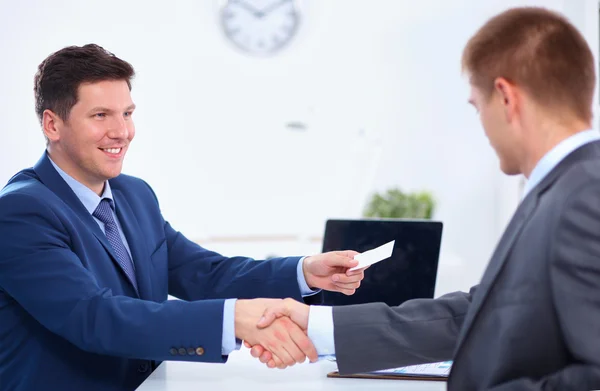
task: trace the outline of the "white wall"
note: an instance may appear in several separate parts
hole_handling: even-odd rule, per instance
[[[468,88],[460,73],[460,54],[466,41],[489,16],[511,6],[530,4],[564,10],[584,32],[598,53],[597,7],[588,0],[507,1],[455,0],[307,0],[302,3],[303,22],[293,43],[276,57],[258,59],[241,54],[225,41],[218,22],[219,1],[214,0],[142,1],[13,1],[3,0],[0,15],[0,91],[2,150],[0,157],[0,183],[5,183],[18,169],[34,164],[45,146],[33,110],[32,80],[37,65],[48,54],[70,44],[98,43],[132,63],[138,72],[132,95],[138,107],[135,115],[138,132],[126,162],[125,172],[145,178],[158,194],[165,216],[189,237],[202,240],[219,251],[257,256],[273,253],[316,251],[326,217],[359,217],[368,193],[397,185],[407,190],[431,189],[439,201],[436,217],[445,223],[439,292],[467,287],[478,280],[498,238],[518,201],[517,178],[505,178],[499,173],[496,158],[483,135],[475,111],[466,104]],[[289,236],[292,240],[235,243],[211,241],[206,238],[243,235]],[[306,132],[291,132],[285,124],[295,120],[307,124]]]

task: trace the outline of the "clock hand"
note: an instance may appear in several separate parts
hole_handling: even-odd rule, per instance
[[[292,0],[280,0],[280,1],[273,3],[267,7],[258,12],[261,13],[256,15],[260,18],[261,18],[278,8],[282,5],[286,3],[288,3]]]
[[[239,0],[232,3],[244,9],[249,12],[254,16],[260,18],[263,16],[263,12],[250,5],[243,1]]]

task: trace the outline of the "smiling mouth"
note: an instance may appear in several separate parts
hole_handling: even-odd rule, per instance
[[[122,150],[122,148],[99,148],[102,150],[110,154],[119,154]]]

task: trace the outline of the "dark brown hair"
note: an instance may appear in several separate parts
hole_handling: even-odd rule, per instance
[[[463,52],[462,67],[470,76],[472,85],[481,89],[485,96],[489,98],[493,92],[495,79],[501,77],[521,87],[539,104],[549,109],[557,110],[563,115],[565,109],[582,121],[591,122],[593,95],[596,81],[594,59],[590,49],[580,32],[564,17],[559,14],[542,8],[525,7],[511,9],[492,18],[470,39]]]
[[[67,121],[71,108],[77,103],[79,86],[83,83],[90,83],[108,80],[126,80],[131,91],[131,79],[136,75],[132,66],[96,44],[88,44],[82,47],[74,46],[66,47],[48,56],[38,67],[34,80],[35,107],[37,116],[41,124],[43,112],[48,109],[52,111],[65,121]]]

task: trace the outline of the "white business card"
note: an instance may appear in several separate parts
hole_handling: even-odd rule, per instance
[[[374,249],[358,254],[353,258],[358,261],[360,261],[358,265],[350,269],[350,271],[361,269],[386,259],[391,257],[392,255],[395,243],[395,239],[394,241],[389,242]]]

